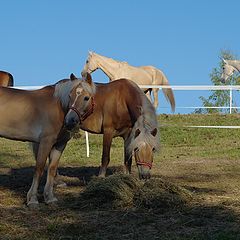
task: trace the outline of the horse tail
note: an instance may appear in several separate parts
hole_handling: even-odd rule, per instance
[[[14,84],[14,79],[12,75],[13,74],[8,73],[9,80],[8,85],[9,86],[11,86],[11,88]]]
[[[167,78],[163,72],[158,69],[156,69],[156,84],[157,84],[165,86],[169,86],[169,83]],[[171,88],[163,88],[163,92],[168,101],[170,102],[172,111],[174,112],[175,110],[175,100],[173,92]]]

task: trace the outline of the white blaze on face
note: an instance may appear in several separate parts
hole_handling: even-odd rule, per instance
[[[83,88],[79,87],[77,88],[76,89],[76,97],[72,105],[72,107],[74,107],[78,98],[81,94],[83,92]]]

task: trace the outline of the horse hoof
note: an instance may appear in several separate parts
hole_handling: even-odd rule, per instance
[[[64,182],[62,182],[55,185],[59,188],[66,188],[67,186],[68,185]]]
[[[39,202],[37,201],[29,201],[27,204],[28,208],[31,209],[37,209],[39,206]]]
[[[51,200],[47,200],[44,202],[48,205],[54,205],[58,200],[58,199],[54,197],[55,198],[49,199]]]

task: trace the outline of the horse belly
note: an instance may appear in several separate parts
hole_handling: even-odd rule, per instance
[[[33,131],[30,127],[24,128],[20,128],[12,126],[3,126],[5,127],[1,127],[0,132],[0,137],[3,137],[8,139],[24,141],[29,141],[38,142],[39,138],[39,132],[37,131]]]
[[[30,141],[38,141],[41,130],[37,125],[30,121],[29,122],[29,118],[26,115],[24,116],[20,114],[14,115],[16,114],[11,113],[1,114],[1,110],[0,113],[0,136],[5,138],[17,140]]]

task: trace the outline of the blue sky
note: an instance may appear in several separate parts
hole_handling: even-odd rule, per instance
[[[199,1],[187,0],[170,0],[166,1],[158,0],[123,0],[119,1],[101,0],[84,1],[78,0],[45,0],[39,1],[21,0],[1,1],[0,27],[1,31],[0,52],[0,69],[12,72],[17,86],[30,85],[45,85],[54,83],[60,79],[68,77],[72,71],[79,76],[86,59],[89,50],[119,60],[126,61],[133,65],[153,65],[163,71],[167,76],[171,85],[211,85],[209,75],[213,68],[217,66],[219,61],[218,57],[222,49],[227,49],[240,56],[240,33],[239,29],[240,7],[240,0],[203,0]],[[94,82],[107,82],[108,80],[102,72],[93,73]],[[187,105],[188,101],[184,100],[181,105]]]

